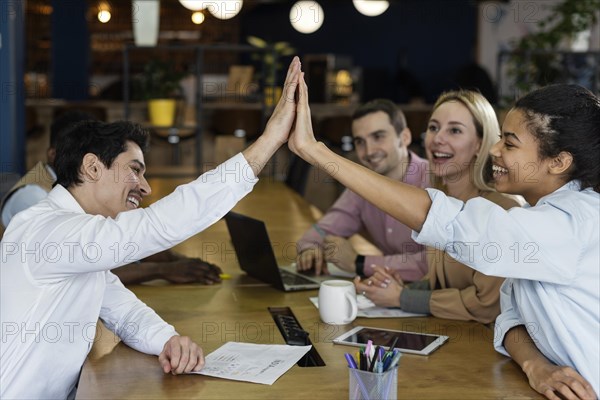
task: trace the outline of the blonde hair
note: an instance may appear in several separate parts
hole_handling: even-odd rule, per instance
[[[447,91],[440,95],[433,107],[432,113],[441,105],[447,102],[456,101],[464,105],[469,111],[473,119],[477,135],[481,140],[481,145],[475,159],[473,171],[473,183],[479,190],[494,191],[494,187],[490,183],[492,180],[492,168],[489,154],[490,148],[500,140],[500,126],[495,111],[491,105],[483,95],[477,92],[468,90]],[[430,178],[434,187],[442,187],[443,185],[440,178],[433,176]]]

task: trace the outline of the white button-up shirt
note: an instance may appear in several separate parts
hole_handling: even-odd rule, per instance
[[[43,201],[16,216],[9,225],[1,243],[0,317],[2,330],[0,348],[0,398],[66,398],[76,384],[79,372],[94,341],[96,321],[98,317],[127,344],[138,351],[158,355],[168,339],[177,333],[153,311],[138,299],[109,270],[132,262],[169,248],[206,228],[217,221],[251,190],[257,180],[243,156],[240,154],[188,184],[180,186],[170,195],[145,208],[120,213],[115,219],[85,213],[71,194],[61,186],[56,186]]]
[[[475,198],[465,203],[448,197],[439,191],[428,190],[433,203],[421,232],[412,234],[416,241],[446,250],[453,258],[485,274],[508,278],[501,289],[501,315],[497,318],[495,332],[495,348],[507,356],[503,343],[505,333],[516,325],[524,325],[542,353],[554,363],[573,367],[592,384],[596,394],[600,394],[600,194],[590,189],[580,190],[580,182],[572,181],[554,192],[540,199],[535,207],[515,208],[508,211],[482,198]]]

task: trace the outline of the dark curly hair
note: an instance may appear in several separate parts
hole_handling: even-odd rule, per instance
[[[143,152],[147,149],[149,136],[148,131],[137,124],[125,121],[106,123],[98,121],[85,121],[75,125],[61,138],[56,147],[56,157],[54,163],[57,179],[56,184],[60,184],[66,188],[84,183],[79,174],[84,155],[88,153],[95,154],[108,169],[119,154],[127,150],[127,140],[136,143]]]
[[[528,130],[535,136],[539,143],[539,156],[543,159],[554,157],[563,151],[568,152],[572,155],[574,164],[569,171],[569,180],[580,180],[582,188],[592,187],[596,192],[600,192],[600,136],[600,99],[590,91],[580,86],[572,84],[559,84],[545,87],[534,91],[526,95],[517,101],[514,108],[520,110],[524,113]]]

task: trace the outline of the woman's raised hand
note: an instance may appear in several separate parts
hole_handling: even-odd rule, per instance
[[[310,163],[311,147],[317,144],[312,128],[311,115],[308,99],[308,88],[304,79],[304,74],[302,71],[300,74],[298,86],[298,94],[296,110],[296,118],[289,139],[288,145],[291,151],[298,155]]]
[[[296,116],[296,106],[295,95],[297,91],[301,70],[301,66],[299,58],[295,56],[289,66],[282,94],[265,128],[265,134],[278,141],[280,145],[284,144],[288,139],[291,130]]]
[[[266,126],[263,134],[253,143],[245,149],[242,153],[255,176],[258,176],[273,154],[288,140],[296,115],[296,107],[295,94],[297,91],[300,74],[300,61],[298,57],[294,57],[288,69],[283,92]]]

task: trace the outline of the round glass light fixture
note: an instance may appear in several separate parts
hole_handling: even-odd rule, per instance
[[[353,3],[356,9],[362,14],[366,16],[377,16],[382,14],[388,9],[389,5],[389,1],[385,0],[353,0]]]
[[[206,6],[209,12],[215,17],[219,19],[224,20],[230,19],[236,16],[240,12],[243,5],[243,0],[223,0],[219,1],[206,1]]]
[[[243,5],[243,0],[222,0],[218,1],[194,0],[179,0],[180,3],[186,8],[193,11],[198,11],[206,9],[215,17],[219,19],[225,20],[233,18],[240,12]]]
[[[98,20],[102,23],[106,23],[110,21],[112,15],[111,14],[111,9],[110,4],[104,1],[100,1],[98,4],[98,12],[97,16]]]
[[[110,11],[106,10],[100,10],[98,13],[97,17],[98,19],[101,23],[105,23],[109,22],[111,18],[111,14]]]
[[[289,19],[292,25],[298,32],[308,34],[315,32],[321,27],[324,21],[324,15],[323,8],[315,1],[298,1],[291,7]]]
[[[205,19],[205,18],[204,14],[200,11],[197,11],[193,13],[191,17],[193,23],[197,25],[199,25],[203,23]]]
[[[204,4],[209,2],[202,0],[179,0],[180,3],[186,8],[193,11],[198,11],[203,9],[207,6]]]

